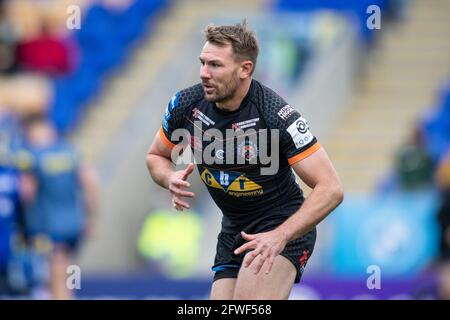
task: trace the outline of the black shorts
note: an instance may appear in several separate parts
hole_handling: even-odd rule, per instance
[[[240,233],[236,234],[232,234],[221,232],[218,237],[217,249],[213,268],[211,269],[215,272],[213,281],[224,278],[237,278],[239,270],[242,264],[245,255],[248,251],[237,255],[233,254],[235,250],[246,242],[242,237]],[[288,259],[295,267],[297,272],[296,274],[295,283],[300,282],[305,266],[313,251],[316,239],[316,230],[315,228],[303,236],[288,243],[280,254]],[[278,219],[274,219],[267,223],[259,224],[256,228],[252,226],[244,228],[244,231],[249,234],[253,234],[272,230],[283,222]]]

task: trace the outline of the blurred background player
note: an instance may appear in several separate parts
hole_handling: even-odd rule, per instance
[[[10,282],[9,268],[16,240],[17,233],[19,230],[19,222],[21,213],[20,196],[20,173],[17,167],[16,154],[21,143],[21,131],[19,126],[13,113],[4,106],[0,100],[0,297],[5,296],[11,296],[14,292]]]
[[[67,267],[72,264],[73,255],[85,236],[90,236],[94,232],[97,207],[98,203],[96,178],[93,170],[82,163],[74,147],[58,138],[56,131],[48,121],[43,119],[33,119],[27,125],[27,140],[29,147],[30,162],[25,179],[26,188],[31,191],[25,217],[26,232],[30,242],[34,244],[45,237],[51,244],[50,265],[50,286],[53,299],[67,299],[72,298],[72,291],[66,286],[67,272]]]

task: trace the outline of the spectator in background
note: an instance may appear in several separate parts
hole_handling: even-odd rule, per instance
[[[388,16],[394,20],[398,20],[401,22],[405,20],[406,20],[409,11],[410,1],[408,0],[391,0],[387,1],[387,12]]]
[[[92,235],[98,200],[95,174],[93,170],[86,165],[81,164],[78,154],[72,146],[58,138],[53,126],[47,120],[35,119],[29,122],[27,126],[27,135],[29,146],[29,163],[24,181],[25,187],[30,195],[25,218],[26,224],[26,231],[30,239],[44,235],[52,244],[52,252],[50,258],[50,288],[53,299],[69,299],[73,297],[71,292],[66,286],[67,268],[71,263],[73,255],[83,237]]]
[[[41,76],[28,74],[14,74],[16,75],[0,78],[0,119],[3,119],[4,125],[13,126],[17,129],[13,130],[17,133],[21,131],[20,126],[23,121],[28,118],[47,114],[51,99],[54,94],[50,81],[46,78]],[[16,141],[18,137],[16,133],[15,137]]]
[[[414,130],[409,142],[404,147],[400,149],[395,158],[395,171],[398,177],[400,187],[410,190],[430,185],[432,181],[433,170],[434,166],[433,161],[426,151],[423,144],[423,137],[422,132],[418,126]]]
[[[69,73],[72,69],[71,51],[68,43],[52,35],[44,24],[42,28],[42,32],[38,37],[20,42],[17,47],[17,57],[19,65],[24,69],[30,71],[38,71],[53,76],[61,75]]]
[[[7,73],[15,71],[16,63],[16,58],[15,54],[16,42],[12,29],[6,18],[3,1],[0,1],[0,73]]]
[[[72,70],[75,63],[76,49],[75,42],[70,39],[71,31],[66,27],[67,9],[69,5],[80,3],[80,0],[68,1],[55,0],[45,1],[21,0],[19,1],[9,1],[5,3],[3,13],[4,21],[0,26],[0,41],[3,37],[9,46],[8,49],[0,50],[6,56],[10,57],[12,49],[14,49],[17,62],[17,67],[27,71],[37,72],[41,72],[51,76],[63,75],[68,73]]]
[[[10,77],[6,84],[5,94],[6,98],[16,114],[22,119],[30,118],[31,117],[44,115],[48,113],[48,109],[54,92],[50,80],[44,76],[33,74],[20,74]]]

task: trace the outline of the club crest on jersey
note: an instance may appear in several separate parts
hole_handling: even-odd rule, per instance
[[[313,135],[310,133],[309,128],[307,121],[302,117],[300,117],[290,125],[287,129],[287,131],[291,136],[296,148],[301,148],[305,146],[313,140]]]
[[[222,190],[229,195],[238,197],[245,196],[257,196],[263,194],[263,190],[261,186],[250,179],[243,174],[235,172],[217,170],[204,168],[200,176],[203,182],[209,187]]]
[[[249,140],[240,143],[237,148],[238,155],[246,160],[250,160],[255,158],[258,154],[258,148],[255,142]]]

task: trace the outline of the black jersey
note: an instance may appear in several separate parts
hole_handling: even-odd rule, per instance
[[[304,199],[302,191],[296,182],[290,165],[303,159],[318,150],[320,146],[316,139],[310,132],[306,120],[277,94],[253,79],[249,91],[238,109],[230,112],[219,109],[216,104],[205,99],[202,85],[198,84],[180,91],[171,99],[165,113],[160,133],[160,137],[166,145],[172,148],[180,142],[176,137],[182,128],[188,135],[188,141],[196,158],[197,167],[201,178],[215,202],[223,213],[222,232],[233,233],[241,231],[243,227],[270,217],[288,217],[298,210]],[[267,158],[277,162],[276,171],[267,170],[273,163],[268,163]]]

